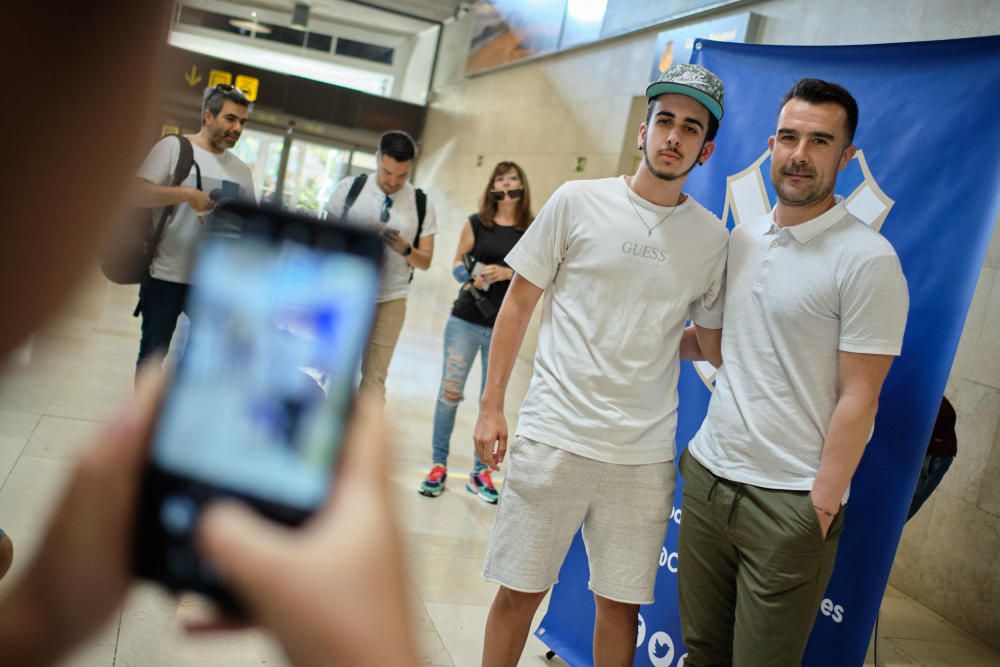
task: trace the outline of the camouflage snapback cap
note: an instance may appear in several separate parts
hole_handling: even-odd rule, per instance
[[[688,96],[703,104],[717,120],[721,120],[724,112],[724,87],[722,81],[713,73],[700,65],[688,64],[674,64],[655,81],[648,86],[646,92],[646,96],[649,100],[665,93],[675,93]]]

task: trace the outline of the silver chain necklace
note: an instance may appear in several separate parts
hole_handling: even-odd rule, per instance
[[[632,198],[630,185],[627,182],[626,187],[626,195],[630,204],[641,223],[647,230],[648,237],[651,237],[653,231],[660,226],[673,215],[680,206],[680,201],[661,219],[654,226],[650,227],[646,222],[639,212]]]

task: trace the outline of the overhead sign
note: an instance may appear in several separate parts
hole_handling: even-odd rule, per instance
[[[379,133],[393,129],[401,129],[416,137],[422,133],[426,112],[425,107],[304,78],[258,68],[173,47],[167,47],[167,71],[171,72],[163,91],[165,104],[200,108],[203,88],[221,84],[236,85],[256,107],[253,118],[260,121],[267,113],[276,111],[301,120],[307,119],[327,124]]]
[[[235,87],[242,91],[250,102],[254,102],[256,100],[259,86],[259,81],[257,78],[241,74],[236,77]]]
[[[184,74],[184,78],[189,87],[193,87],[197,85],[202,79],[201,75],[198,72],[196,65],[192,65],[191,70]]]
[[[231,85],[233,76],[231,72],[213,69],[210,72],[207,87],[211,88],[218,85]]]

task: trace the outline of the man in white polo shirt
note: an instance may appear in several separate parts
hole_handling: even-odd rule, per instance
[[[851,94],[839,85],[805,78],[794,86],[782,103],[775,135],[770,138],[771,178],[779,201],[771,213],[737,225],[730,239],[721,367],[706,419],[680,459],[680,469],[685,482],[679,544],[680,610],[688,667],[735,664],[742,667],[799,665],[821,600],[833,568],[850,482],[871,433],[883,381],[895,356],[900,354],[908,307],[907,285],[894,249],[884,237],[851,215],[833,193],[837,177],[854,156],[858,106]]]
[[[541,327],[530,388],[522,406],[483,574],[500,585],[486,624],[483,666],[517,665],[537,607],[553,584],[573,537],[582,524],[596,605],[594,658],[597,665],[631,665],[636,645],[638,606],[653,601],[653,587],[673,497],[679,347],[699,349],[693,331],[682,335],[686,319],[694,320],[704,347],[720,335],[727,232],[719,220],[681,190],[691,169],[709,159],[723,109],[723,84],[715,75],[698,65],[675,65],[647,89],[648,113],[637,134],[644,159],[633,176],[564,183],[552,196],[506,260],[516,272],[495,325],[481,410],[474,437],[480,459],[496,471],[507,450],[507,426],[503,412],[504,394],[518,348],[538,299],[544,294]]]

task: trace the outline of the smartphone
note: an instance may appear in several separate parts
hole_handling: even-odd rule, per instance
[[[135,569],[139,575],[162,583],[174,591],[194,591],[213,597],[227,612],[240,614],[241,606],[209,563],[201,558],[193,543],[200,515],[208,503],[221,498],[239,499],[270,519],[289,525],[299,525],[325,501],[335,480],[334,469],[354,397],[361,354],[370,333],[378,290],[383,243],[372,230],[342,223],[322,223],[297,214],[230,201],[217,207],[216,216],[225,217],[227,233],[206,236],[199,248],[187,305],[191,325],[188,343],[176,369],[153,434],[151,457],[143,477],[136,527]]]

